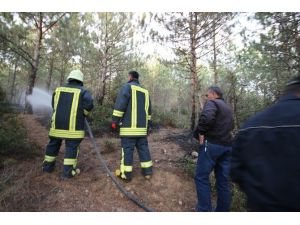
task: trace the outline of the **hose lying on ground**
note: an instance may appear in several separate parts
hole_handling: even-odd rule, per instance
[[[100,150],[96,142],[91,129],[87,120],[85,118],[85,123],[92,143],[98,159],[100,160],[102,166],[110,177],[117,187],[123,194],[137,205],[143,209],[148,212],[154,212],[154,209],[148,207],[142,204],[142,202],[134,196],[134,195],[127,191],[125,189],[110,170],[107,165],[100,152]]]

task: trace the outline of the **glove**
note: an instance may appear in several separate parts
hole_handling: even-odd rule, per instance
[[[111,125],[111,131],[113,132],[117,132],[117,123],[116,122],[112,122]]]

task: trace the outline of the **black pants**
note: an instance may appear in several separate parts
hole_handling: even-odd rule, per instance
[[[79,153],[79,146],[82,140],[78,139],[74,140],[70,139],[65,139],[65,147],[66,147],[64,159],[64,168],[63,175],[66,177],[71,177],[75,175],[76,173],[77,158]],[[63,139],[54,138],[50,137],[50,140],[46,148],[45,158],[44,161],[43,166],[43,170],[47,172],[52,172],[53,170],[55,165],[56,157],[58,154],[61,146],[62,140]]]
[[[135,147],[137,148],[140,161],[141,165],[142,173],[144,176],[147,175],[151,175],[152,173],[152,163],[151,156],[149,151],[147,137],[142,137],[132,138],[122,137],[121,140],[122,151],[121,162],[120,171],[121,169],[121,175],[123,179],[128,179],[128,180],[132,179],[133,152]]]

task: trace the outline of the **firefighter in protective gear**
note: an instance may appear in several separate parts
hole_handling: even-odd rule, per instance
[[[121,161],[120,170],[116,170],[116,175],[125,180],[129,181],[132,179],[133,157],[134,147],[137,147],[142,173],[148,180],[152,174],[152,162],[148,146],[147,135],[148,126],[151,121],[151,105],[148,90],[141,87],[138,80],[139,76],[138,72],[134,71],[130,71],[128,75],[128,82],[121,89],[119,93],[114,107],[112,119],[112,129],[116,130],[118,125],[120,125],[120,133],[122,150],[121,153]]]
[[[56,157],[58,154],[62,141],[65,140],[65,148],[66,146],[64,161],[63,178],[71,178],[80,172],[76,167],[77,163],[77,159],[79,152],[79,146],[85,135],[84,126],[84,119],[93,108],[93,99],[89,92],[83,87],[83,73],[79,70],[72,70],[67,79],[68,83],[61,87],[56,88],[52,97],[52,105],[53,111],[50,131],[49,134],[50,141],[46,148],[45,157],[43,163],[43,172],[53,172],[55,165]]]

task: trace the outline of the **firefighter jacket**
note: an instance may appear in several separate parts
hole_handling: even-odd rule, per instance
[[[56,88],[55,92],[53,93],[52,100],[53,113],[49,135],[51,137],[69,139],[80,139],[84,138],[85,134],[84,129],[84,119],[93,108],[93,99],[89,92],[81,85],[76,82],[72,81],[64,86]]]
[[[143,137],[147,136],[148,123],[151,118],[151,104],[149,96],[148,90],[141,87],[138,80],[133,80],[125,84],[121,89],[117,97],[113,112],[113,122],[120,123],[120,137]]]

